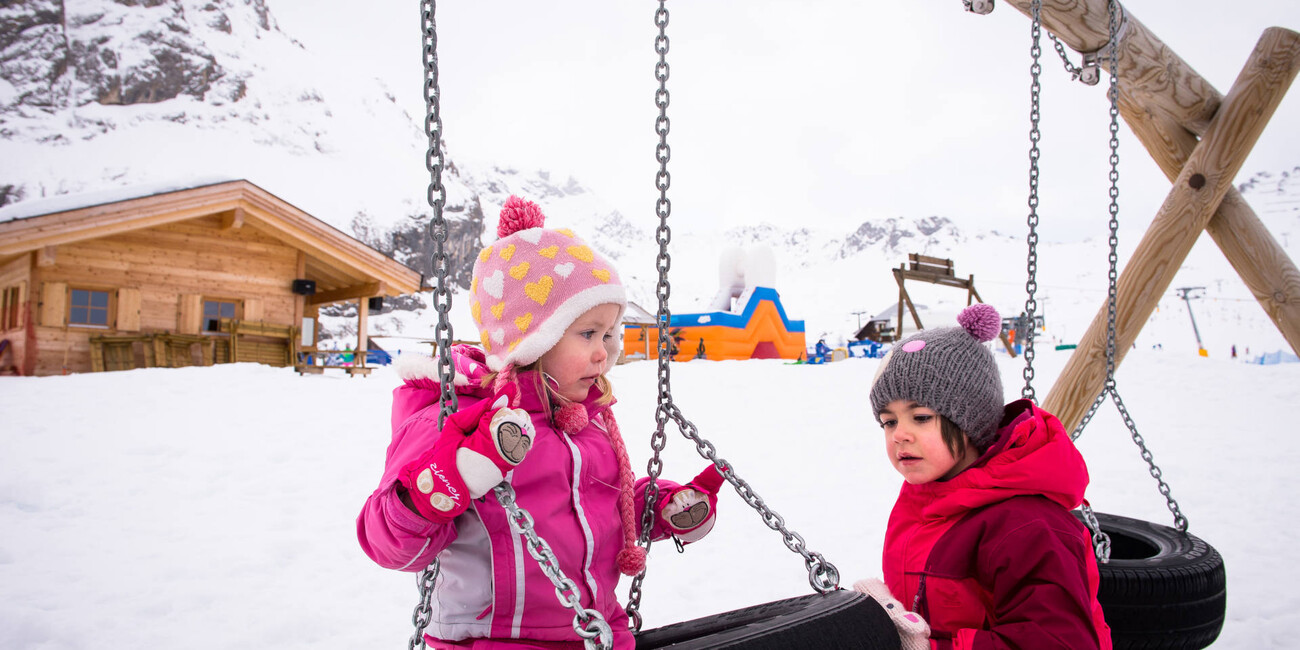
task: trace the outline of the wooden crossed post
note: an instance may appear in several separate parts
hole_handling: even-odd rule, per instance
[[[1300,271],[1231,184],[1300,69],[1300,34],[1278,27],[1266,29],[1227,96],[1222,96],[1128,11],[1118,50],[1119,108],[1123,117],[1174,186],[1117,280],[1116,365],[1121,362],[1202,231],[1206,229],[1294,350],[1300,353]],[[1103,304],[1042,405],[1057,416],[1068,431],[1076,427],[1105,384],[1106,367],[1107,307]],[[1043,26],[1078,52],[1101,50],[1109,41],[1107,0],[1043,0],[1040,14]],[[1029,15],[1030,0],[1008,0],[1011,5]],[[1109,58],[1100,52],[1102,65],[1109,66]]]

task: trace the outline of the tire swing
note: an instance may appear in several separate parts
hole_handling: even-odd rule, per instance
[[[1211,645],[1223,626],[1226,602],[1226,579],[1222,558],[1213,547],[1187,531],[1188,524],[1118,392],[1115,384],[1118,220],[1118,96],[1117,52],[1123,17],[1117,0],[1108,0],[1110,42],[1085,58],[1083,69],[1071,66],[1058,40],[1056,49],[1074,77],[1092,85],[1098,80],[1099,53],[1105,50],[1109,69],[1110,139],[1109,274],[1106,373],[1104,387],[1070,437],[1076,441],[1105,398],[1110,395],[1174,515],[1174,527],[1108,514],[1094,513],[1086,501],[1075,514],[1091,531],[1100,577],[1098,598],[1111,631],[1114,649],[1160,648],[1166,650],[1200,649]],[[1036,282],[1038,120],[1039,110],[1040,0],[1031,3],[1033,60],[1030,197],[1027,319],[1033,324]],[[1033,326],[1027,328],[1023,397],[1033,399]]]
[[[803,556],[815,593],[697,619],[642,632],[639,606],[644,570],[633,579],[627,612],[635,634],[637,648],[782,650],[792,648],[833,648],[851,650],[897,650],[902,644],[891,618],[875,600],[862,593],[840,589],[838,570],[817,552],[806,550],[803,538],[785,526],[783,518],[768,507],[750,487],[682,415],[671,397],[667,327],[671,317],[666,304],[669,293],[667,244],[670,240],[667,161],[669,157],[666,79],[668,75],[665,0],[661,0],[654,19],[659,28],[656,103],[661,110],[655,126],[660,137],[657,151],[660,225],[655,234],[661,248],[657,264],[659,271],[659,394],[649,473],[641,537],[636,543],[648,552],[661,463],[659,456],[666,440],[664,429],[670,417],[745,500],[760,513],[767,527],[782,533],[787,547]],[[454,367],[450,352],[453,340],[450,322],[451,292],[447,282],[452,263],[446,249],[449,227],[443,215],[446,194],[440,178],[443,165],[438,79],[435,0],[421,0],[424,69],[425,129],[429,142],[425,163],[431,177],[426,199],[434,212],[428,229],[432,239],[433,301],[438,314],[435,335],[440,393],[439,423],[458,408],[453,388]],[[517,505],[513,488],[504,481],[493,490],[528,550],[555,587],[560,604],[574,611],[573,628],[589,650],[613,648],[612,629],[597,610],[583,607],[581,590],[565,573],[547,543],[536,534],[531,515]],[[408,650],[425,647],[424,630],[431,620],[433,587],[439,571],[438,558],[416,577],[420,598],[411,618],[415,629],[408,642]]]

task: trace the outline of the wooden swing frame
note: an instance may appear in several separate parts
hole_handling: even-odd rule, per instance
[[[1119,107],[1121,116],[1174,185],[1119,277],[1116,302],[1115,363],[1117,368],[1204,229],[1209,234],[1295,352],[1300,353],[1300,271],[1231,183],[1300,70],[1300,33],[1280,27],[1266,28],[1227,96],[1221,94],[1125,9],[1118,45]],[[1067,430],[1075,429],[1106,383],[1107,306],[1103,303],[1042,405],[1057,416]],[[1078,52],[1091,53],[1104,49],[1109,41],[1107,0],[1041,0],[1041,25]],[[1019,11],[1031,16],[1031,0],[1006,0]]]
[[[899,341],[902,337],[905,305],[911,315],[917,330],[924,329],[917,309],[905,287],[905,280],[922,281],[938,285],[963,289],[967,291],[967,307],[974,301],[984,302],[975,288],[973,273],[964,279],[956,277],[952,260],[944,258],[936,258],[918,254],[909,254],[907,263],[900,264],[892,273],[899,288],[898,315],[892,341]],[[999,337],[1008,353],[1014,357],[1016,354],[1006,333],[1000,332]]]

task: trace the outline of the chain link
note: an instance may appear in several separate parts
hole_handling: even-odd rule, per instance
[[[1121,11],[1116,0],[1109,0],[1108,5],[1109,42],[1106,47],[1110,77],[1108,92],[1110,124],[1109,220],[1108,287],[1107,314],[1106,371],[1104,386],[1084,417],[1071,435],[1072,439],[1078,439],[1106,397],[1110,396],[1141,455],[1148,465],[1151,476],[1157,480],[1159,492],[1167,499],[1167,506],[1174,517],[1175,527],[1182,532],[1186,532],[1188,523],[1171,493],[1171,489],[1163,479],[1163,472],[1154,462],[1153,457],[1119,393],[1115,379],[1117,344],[1118,229],[1119,165],[1119,76],[1117,72]],[[1090,511],[1085,509],[1089,526],[1093,531],[1099,561],[1106,562],[1109,558],[1109,541]],[[1099,537],[1105,539],[1104,554],[1102,545],[1097,541]]]
[[[1064,69],[1070,74],[1072,79],[1079,81],[1087,85],[1095,85],[1099,82],[1100,76],[1098,61],[1095,56],[1084,55],[1081,66],[1074,66],[1066,53],[1064,44],[1053,34],[1049,30],[1048,34],[1052,41],[1056,51],[1062,61]]]
[[[439,560],[435,557],[432,563],[423,571],[417,574],[417,585],[420,596],[420,600],[412,616],[412,622],[416,630],[408,642],[408,650],[413,650],[418,647],[425,648],[423,631],[428,625],[432,616],[432,610],[431,603],[434,585],[439,569]]]
[[[667,88],[669,69],[666,56],[670,46],[666,31],[669,15],[665,0],[660,0],[654,19],[659,31],[655,41],[655,49],[659,56],[654,75],[660,84],[654,99],[659,111],[654,127],[660,138],[655,152],[659,167],[655,185],[660,193],[655,212],[661,221],[655,233],[659,248],[656,264],[659,276],[656,291],[658,306],[656,321],[658,328],[658,397],[655,415],[656,429],[651,438],[652,456],[647,465],[648,480],[640,535],[637,544],[648,552],[651,545],[650,536],[658,493],[657,480],[662,471],[661,453],[666,444],[666,426],[671,419],[683,436],[694,442],[700,455],[709,460],[745,501],[758,512],[768,527],[781,533],[787,547],[804,558],[811,586],[818,592],[824,593],[838,589],[839,571],[819,553],[807,550],[803,537],[785,527],[784,518],[767,506],[750,485],[736,474],[730,463],[718,457],[714,445],[699,436],[696,426],[685,418],[672,400],[670,370],[672,336],[669,330],[671,314],[668,304],[671,288],[668,273],[671,267],[671,258],[668,248],[672,232],[667,222],[672,210],[668,194],[671,179],[667,166],[672,154],[667,139],[671,124],[667,112],[671,100]],[[639,631],[642,623],[639,608],[645,571],[633,578],[626,609],[633,629]]]
[[[1087,526],[1091,532],[1095,555],[1100,564],[1108,564],[1111,553],[1111,541],[1108,535],[1102,531],[1100,523],[1097,519],[1094,512],[1088,503],[1084,502],[1081,507],[1082,512]]]
[[[555,555],[545,540],[537,535],[531,515],[517,505],[515,493],[510,484],[504,481],[494,488],[495,495],[508,514],[512,529],[525,537],[528,552],[536,561],[555,587],[557,599],[565,607],[574,610],[573,630],[584,639],[584,646],[589,650],[599,649],[610,650],[613,645],[613,634],[610,626],[598,611],[581,607],[581,593],[576,583],[565,576]]]
[[[444,161],[441,143],[442,125],[440,114],[437,55],[436,4],[434,0],[423,0],[421,4],[422,56],[424,75],[424,96],[426,109],[425,130],[428,141],[425,164],[431,178],[427,193],[427,200],[433,211],[428,231],[434,242],[431,265],[435,280],[433,300],[438,315],[435,330],[438,352],[437,364],[440,387],[440,404],[439,427],[447,415],[454,413],[457,407],[457,399],[453,389],[453,368],[450,352],[452,333],[449,315],[451,304],[451,292],[447,285],[450,262],[446,249],[448,229],[443,213],[446,196],[441,177]],[[439,570],[439,563],[436,559],[418,575],[417,581],[420,598],[412,618],[415,629],[408,643],[408,650],[426,647],[423,633],[430,621],[432,613],[431,602],[433,589]]]
[[[656,322],[658,327],[657,356],[658,395],[655,416],[656,428],[651,437],[652,455],[647,465],[647,481],[640,533],[637,543],[648,555],[651,545],[650,534],[659,491],[657,482],[663,467],[661,456],[667,439],[665,430],[672,404],[670,381],[671,336],[667,326],[670,319],[668,299],[672,289],[667,275],[672,263],[668,250],[671,234],[667,221],[671,213],[671,203],[667,195],[671,179],[667,165],[672,154],[667,139],[671,124],[667,112],[671,100],[667,86],[670,70],[667,60],[670,42],[666,30],[670,15],[665,0],[661,0],[653,18],[658,30],[654,45],[658,58],[655,68],[655,77],[659,83],[655,96],[655,104],[660,111],[655,121],[655,130],[659,137],[655,157],[659,164],[655,182],[659,195],[655,211],[660,220],[655,235],[660,248],[656,260],[659,279],[656,288],[658,303]],[[633,578],[626,607],[632,629],[640,632],[643,621],[639,611],[643,583],[647,572],[643,571]]]
[[[1039,158],[1041,91],[1040,77],[1041,73],[1041,0],[1034,0],[1031,4],[1031,77],[1030,146],[1029,155],[1030,163],[1028,204],[1030,209],[1027,219],[1028,229],[1027,279],[1026,286],[1027,297],[1023,316],[1027,321],[1023,350],[1025,365],[1023,372],[1025,383],[1021,393],[1023,398],[1035,400],[1035,392],[1033,386],[1035,353],[1034,348],[1036,299],[1037,245],[1038,241],[1037,226],[1039,222],[1037,211],[1039,200]]]
[[[443,214],[446,195],[441,176],[445,161],[441,140],[443,127],[440,115],[440,96],[437,57],[437,35],[435,15],[436,6],[434,0],[424,0],[422,4],[424,91],[426,109],[425,130],[429,144],[426,153],[426,165],[431,177],[427,192],[427,201],[434,211],[429,226],[429,233],[433,240],[432,269],[435,279],[433,299],[438,316],[435,331],[435,338],[438,350],[437,368],[440,381],[440,427],[444,418],[457,410],[458,404],[452,381],[454,368],[450,351],[453,339],[449,315],[451,304],[451,290],[447,282],[451,269],[451,259],[446,250],[449,228]]]

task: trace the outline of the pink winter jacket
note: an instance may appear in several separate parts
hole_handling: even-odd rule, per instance
[[[426,358],[421,363],[405,363],[399,369],[405,384],[395,389],[392,413],[393,434],[379,486],[366,502],[357,520],[359,542],[370,559],[387,568],[418,573],[439,556],[441,569],[432,597],[433,617],[426,634],[449,642],[479,637],[566,641],[580,640],[573,628],[573,611],[560,605],[553,585],[529,553],[522,538],[511,531],[507,513],[491,491],[448,525],[433,524],[405,507],[395,493],[398,472],[432,444],[439,434],[439,392],[434,361]],[[544,412],[533,372],[519,373],[520,407],[531,413],[537,436],[524,461],[509,475],[520,506],[531,514],[537,534],[548,543],[565,575],[578,585],[583,607],[600,611],[615,632],[615,648],[633,648],[626,615],[614,592],[620,576],[615,561],[624,539],[617,506],[619,479],[617,458],[604,432],[609,407],[595,403],[600,394],[594,387],[586,402],[590,424],[574,436],[559,431]],[[454,382],[461,409],[489,396],[478,380],[488,372],[481,351],[467,345],[452,348],[457,374]],[[636,483],[636,522],[640,526],[645,478]],[[659,480],[661,491],[680,487],[675,483]]]

